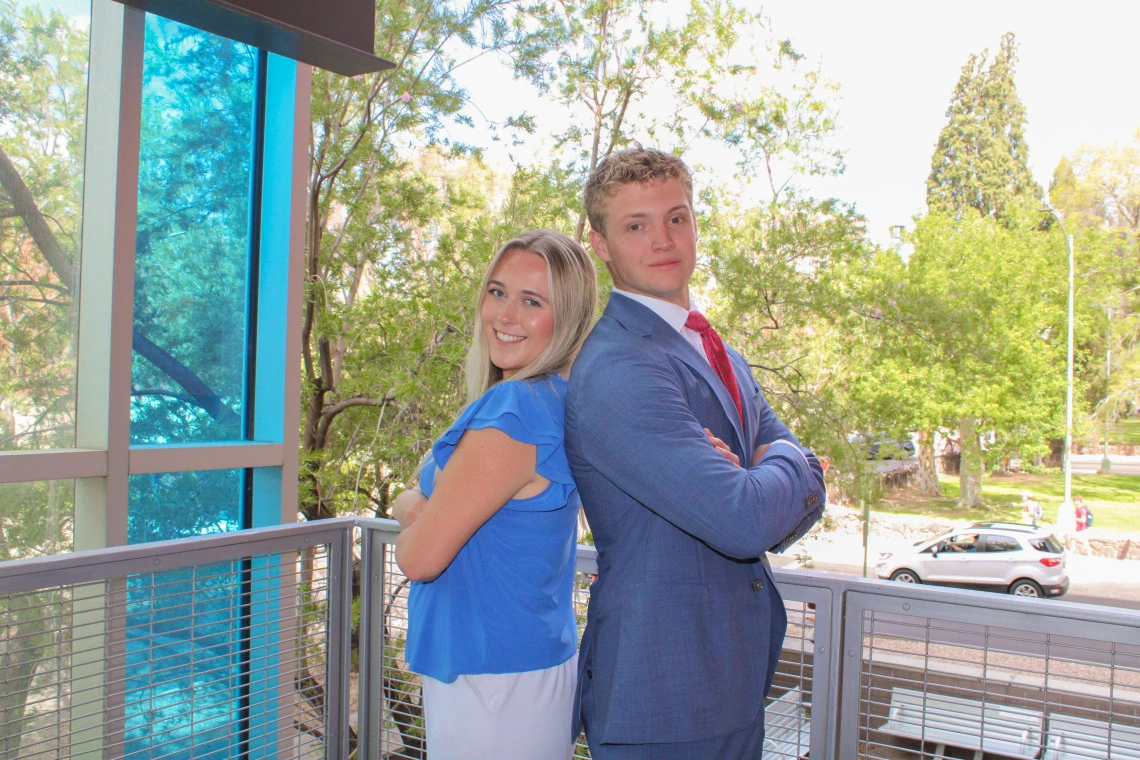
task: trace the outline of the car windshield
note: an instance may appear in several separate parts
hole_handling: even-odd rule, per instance
[[[1029,543],[1035,549],[1043,553],[1058,554],[1062,553],[1063,548],[1059,541],[1052,535],[1045,536],[1047,537],[1030,539]]]

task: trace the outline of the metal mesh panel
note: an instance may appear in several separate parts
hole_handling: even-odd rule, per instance
[[[380,749],[380,757],[413,760],[424,760],[427,756],[424,728],[422,687],[420,676],[411,672],[404,657],[408,626],[407,606],[409,583],[394,560],[394,551],[384,551],[384,578],[381,620],[383,638],[382,689]]]
[[[993,624],[864,610],[861,622],[862,652],[859,675],[859,757],[875,758],[982,757],[982,753],[1016,758],[1062,760],[1140,758],[1140,646],[1106,639],[1090,625],[1051,625],[1015,627],[1016,617],[978,609],[975,620],[991,620]],[[1048,620],[1048,610],[1042,609],[1041,621]]]
[[[807,755],[810,747],[814,660],[815,606],[810,603],[786,600],[785,607],[788,618],[788,626],[772,689],[765,706],[765,735],[763,760],[796,760]]]
[[[269,554],[0,596],[0,655],[3,720],[0,729],[0,758],[58,758],[101,749],[111,756],[142,758],[324,757],[326,664],[325,655],[329,585],[326,546],[303,551]]]
[[[596,578],[596,574],[579,571],[576,575],[575,581],[573,601],[578,628],[578,638],[580,642],[586,624],[591,585]],[[590,758],[589,752],[585,737],[581,735],[578,739],[574,755],[576,759]]]

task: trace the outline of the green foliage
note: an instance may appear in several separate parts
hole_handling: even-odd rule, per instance
[[[459,53],[472,55],[513,47],[521,67],[539,50],[545,32],[529,33],[512,22],[515,2],[483,0],[466,4],[421,1],[379,3],[377,48],[400,65],[394,70],[348,80],[319,70],[314,73],[303,347],[301,512],[310,520],[350,512],[384,514],[395,489],[411,479],[430,442],[463,404],[460,366],[481,267],[505,237],[486,211],[495,182],[469,147],[450,140],[447,123],[467,123],[466,94],[454,79]],[[533,208],[526,216],[549,218],[548,211]]]
[[[1108,353],[1112,363],[1092,362],[1086,375],[1090,391],[1087,401],[1098,406],[1097,417],[1113,419],[1140,406],[1140,356],[1136,318],[1140,305],[1140,268],[1136,267],[1140,256],[1140,135],[1139,131],[1129,143],[1106,146],[1085,145],[1059,162],[1050,187],[1050,198],[1068,225],[1080,238],[1096,238],[1104,254],[1094,274],[1099,288],[1096,304],[1102,308],[1107,323],[1086,343],[1086,349],[1100,355]]]
[[[987,216],[1001,217],[1015,199],[1026,197],[1037,200],[1043,195],[1033,179],[1028,164],[1028,147],[1024,140],[1025,110],[1018,97],[1014,77],[1017,59],[1014,34],[1008,33],[1002,37],[999,51],[990,62],[988,50],[972,55],[964,66],[947,112],[948,122],[940,133],[927,183],[928,193],[927,200],[930,210],[956,216],[971,208]]]
[[[970,209],[959,220],[934,212],[919,221],[913,240],[916,251],[904,269],[885,255],[866,285],[869,303],[864,317],[879,322],[874,364],[860,382],[857,396],[871,409],[912,429],[956,428],[965,417],[973,420],[979,432],[992,431],[997,438],[986,454],[990,459],[1017,452],[1024,457],[1045,453],[1045,443],[1062,425],[1065,379],[1065,261],[1056,251],[1056,237],[1039,231],[1037,216],[1012,210],[1004,224]]]
[[[256,49],[150,15],[147,25],[144,73],[137,228],[134,321],[136,351],[132,371],[132,441],[143,443],[240,439],[245,366],[247,280]],[[146,352],[138,351],[141,339],[157,347]]]
[[[73,290],[80,218],[83,120],[86,96],[87,30],[73,27],[59,11],[46,12],[37,6],[19,7],[10,0],[0,0],[0,151],[0,449],[67,447],[74,441],[75,322]]]
[[[776,176],[786,169],[793,173],[830,173],[842,170],[841,154],[824,146],[835,126],[829,100],[836,88],[816,71],[801,71],[801,57],[787,40],[771,39],[761,13],[731,0],[696,0],[684,8],[657,0],[604,0],[575,4],[546,1],[526,11],[530,23],[550,30],[549,50],[515,71],[566,108],[564,126],[550,136],[551,164],[571,173],[580,184],[607,155],[636,141],[665,150],[690,153],[696,144],[708,147],[718,167],[735,164],[744,182],[764,173],[775,196],[783,191],[787,178]],[[578,191],[564,197],[564,203],[578,211],[574,234],[582,240],[586,221]]]
[[[766,397],[780,416],[810,448],[833,461],[839,471],[857,477],[842,484],[851,499],[867,494],[875,485],[863,451],[847,443],[850,435],[871,423],[852,403],[850,389],[864,371],[861,333],[850,332],[853,303],[852,278],[868,264],[871,254],[862,236],[862,221],[852,209],[834,201],[801,200],[792,197],[758,208],[740,208],[725,194],[706,198],[713,210],[702,220],[702,270],[707,273],[709,296],[713,299],[712,319],[725,327],[725,338],[748,359]]]

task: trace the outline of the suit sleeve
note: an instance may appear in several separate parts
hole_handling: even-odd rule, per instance
[[[607,367],[592,366],[588,377],[579,378],[578,390],[569,399],[568,416],[573,417],[583,458],[594,468],[642,505],[725,555],[742,559],[757,557],[778,545],[823,505],[822,478],[817,479],[811,465],[796,446],[775,444],[754,468],[734,467],[708,443],[701,425],[687,404],[684,386],[675,368],[664,357],[627,355],[611,361]],[[768,407],[767,427],[774,432],[775,424],[787,431]]]

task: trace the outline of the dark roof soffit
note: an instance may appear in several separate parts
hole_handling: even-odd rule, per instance
[[[266,4],[250,0],[229,2],[222,0],[118,0],[124,4],[231,39],[340,74],[350,76],[393,68],[395,64],[374,55],[372,51],[288,23],[253,10],[245,6]],[[300,2],[306,4],[312,0],[278,0],[271,4],[286,7]],[[367,8],[369,21],[374,18],[372,1],[364,4]],[[348,39],[359,36],[359,29],[353,29],[350,34],[340,35]],[[360,0],[348,0],[358,4]]]

